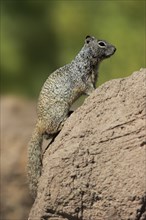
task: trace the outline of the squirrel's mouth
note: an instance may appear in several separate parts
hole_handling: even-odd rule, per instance
[[[117,48],[113,47],[108,51],[107,52],[106,56],[107,58],[111,56],[116,52],[116,49]]]

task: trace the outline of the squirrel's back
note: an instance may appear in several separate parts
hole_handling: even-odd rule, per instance
[[[50,75],[44,84],[41,90],[38,101],[37,110],[38,117],[42,117],[44,115],[48,115],[47,112],[52,115],[52,111],[54,112],[54,110],[52,110],[51,112],[52,107],[54,109],[55,105],[59,107],[61,102],[63,104],[68,108],[70,108],[71,104],[82,94],[85,89],[85,84],[82,82],[81,75],[80,71],[76,69],[76,76],[75,73],[75,67],[73,67],[73,64],[67,64],[54,72]]]

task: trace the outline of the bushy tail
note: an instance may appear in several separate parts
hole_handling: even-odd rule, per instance
[[[38,181],[41,174],[42,163],[41,152],[42,152],[41,150],[43,138],[43,136],[39,130],[40,129],[36,126],[33,133],[30,141],[28,145],[28,156],[27,171],[29,184],[30,192],[35,199],[37,192]]]

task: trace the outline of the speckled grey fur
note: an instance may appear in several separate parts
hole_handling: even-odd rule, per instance
[[[37,107],[37,111],[38,119],[31,139],[28,146],[28,177],[30,190],[33,196],[35,197],[37,193],[37,186],[39,177],[41,174],[42,159],[41,158],[41,147],[44,133],[51,135],[57,133],[62,127],[64,123],[68,116],[69,110],[74,101],[78,98],[83,94],[90,95],[95,88],[95,84],[98,76],[98,68],[101,61],[113,55],[116,50],[114,46],[102,40],[98,40],[93,37],[87,36],[85,42],[84,46],[72,62],[58,69],[50,75],[44,84],[40,93]]]

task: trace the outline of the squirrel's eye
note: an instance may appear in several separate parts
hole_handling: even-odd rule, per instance
[[[87,40],[87,38],[91,38],[91,36],[87,35],[86,38]]]
[[[105,42],[101,41],[97,43],[99,44],[98,45],[101,47],[105,47],[106,46]]]

